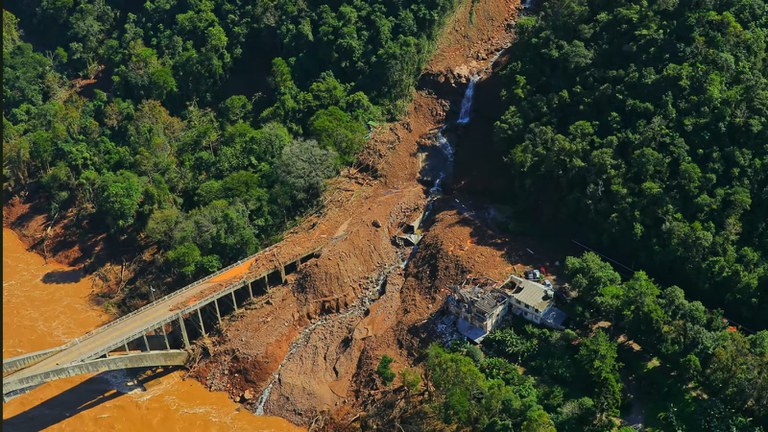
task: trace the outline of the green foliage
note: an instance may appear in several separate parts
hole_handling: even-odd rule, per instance
[[[333,149],[338,156],[340,165],[346,165],[354,161],[354,157],[364,144],[367,131],[366,127],[356,121],[349,115],[336,106],[333,106],[327,109],[318,111],[310,120],[309,131],[310,135],[316,138],[322,147],[328,149]]]
[[[433,395],[433,406],[444,422],[477,431],[491,431],[516,430],[527,422],[531,430],[554,431],[551,421],[548,416],[536,402],[536,392],[516,371],[514,366],[498,358],[484,360],[479,367],[472,359],[459,352],[448,352],[434,344],[428,347],[426,365],[429,383],[435,388]],[[482,370],[486,370],[488,375],[484,374]]]
[[[391,366],[392,361],[393,363],[393,358],[385,354],[380,360],[379,364],[376,371],[379,376],[384,384],[388,386],[395,380],[396,374],[392,371]]]
[[[236,95],[228,98],[221,104],[220,111],[222,114],[223,121],[229,124],[233,124],[250,120],[252,107],[250,102],[246,96],[242,95]]]
[[[173,269],[188,278],[194,274],[201,259],[200,251],[197,246],[192,243],[188,242],[180,245],[170,250],[167,254],[167,258],[169,265],[173,267]]]
[[[329,178],[336,173],[336,156],[333,151],[320,148],[315,140],[299,140],[293,142],[284,148],[280,158],[277,163],[278,178],[276,195],[281,208],[285,210],[300,209],[305,209],[314,204],[324,189],[324,180]]]
[[[412,369],[404,369],[400,371],[399,375],[403,386],[411,392],[416,392],[419,388],[421,384],[421,376],[418,370]]]
[[[510,48],[512,61],[502,72],[505,82],[503,102],[506,111],[495,125],[496,143],[507,151],[515,205],[525,214],[549,215],[539,223],[559,227],[609,251],[627,251],[626,260],[648,269],[653,275],[684,287],[689,295],[715,307],[724,307],[730,316],[759,328],[765,327],[768,317],[758,312],[768,307],[768,236],[765,165],[768,160],[768,56],[768,16],[764,0],[712,2],[686,0],[642,3],[626,0],[612,2],[579,0],[543,2],[541,14],[517,21],[517,42]],[[585,284],[576,278],[573,283],[596,294],[604,283]]]
[[[40,105],[46,99],[52,96],[59,89],[58,76],[53,72],[51,61],[41,54],[34,52],[31,44],[16,42],[13,38],[8,41],[10,47],[3,48],[3,94],[5,113],[9,113],[10,109],[18,107],[25,103],[35,106]]]
[[[697,385],[708,399],[695,398],[695,407],[686,415],[693,419],[709,416],[719,419],[755,418],[755,424],[766,421],[765,414],[768,410],[768,388],[764,385],[768,363],[765,346],[766,337],[763,331],[748,337],[736,332],[727,331],[719,312],[707,311],[699,301],[688,301],[679,287],[672,287],[661,290],[644,272],[637,272],[629,281],[617,284],[612,290],[599,292],[591,301],[598,305],[613,304],[613,309],[600,311],[592,319],[614,319],[613,326],[620,329],[631,339],[639,343],[643,350],[658,357],[674,371],[674,380],[681,389]],[[620,366],[616,360],[616,346],[599,330],[595,335],[585,340],[579,351],[579,358],[594,384],[596,407],[603,412],[617,408],[621,385],[615,373]],[[668,413],[664,421],[672,425],[676,421],[691,423],[692,419],[682,419]],[[580,275],[580,271],[589,271],[585,266],[579,270],[573,269],[573,275]],[[750,425],[750,420],[744,420],[744,425]],[[708,424],[705,430],[714,430]]]
[[[161,256],[170,254],[181,280],[247,256],[272,238],[292,220],[318,205],[326,180],[354,160],[369,136],[369,125],[404,103],[428,54],[427,50],[456,0],[394,3],[349,1],[300,4],[288,0],[243,2],[220,0],[149,1],[139,4],[101,0],[34,0],[9,4],[3,15],[3,188],[13,193],[24,192],[32,182],[39,182],[54,214],[71,207],[79,217],[94,218],[88,229],[105,229],[121,241],[155,242]],[[382,68],[398,73],[381,79]]]
[[[144,185],[142,180],[134,173],[127,171],[120,171],[116,174],[110,173],[101,176],[97,187],[96,206],[97,210],[105,219],[106,223],[113,233],[122,233],[132,225],[143,196]]]
[[[157,52],[151,48],[144,47],[141,41],[137,40],[131,43],[125,63],[116,69],[114,79],[116,87],[124,86],[123,94],[130,95],[137,100],[148,99],[162,100],[169,94],[177,90],[176,82],[169,67],[163,65],[157,56]]]
[[[567,257],[565,261],[565,273],[571,282],[572,287],[578,291],[580,296],[584,296],[590,298],[594,297],[600,290],[610,286],[618,284],[621,280],[620,275],[614,271],[611,265],[601,260],[599,256],[592,252],[585,252],[580,258],[572,257]]]
[[[172,244],[173,232],[174,229],[180,221],[183,215],[179,210],[174,207],[154,211],[148,219],[147,226],[144,232],[147,237],[152,241],[160,242],[167,246]]]
[[[519,363],[528,355],[536,351],[538,342],[534,339],[529,339],[515,333],[514,329],[508,328],[492,331],[483,342],[493,354],[502,357],[514,359]]]
[[[521,432],[556,432],[555,426],[547,413],[540,409],[527,412],[526,418],[521,428]]]
[[[617,360],[617,344],[610,340],[605,332],[599,330],[583,341],[578,354],[578,359],[591,377],[595,388],[594,398],[598,414],[606,416],[616,416],[621,402],[621,391],[622,385],[620,380],[619,371],[621,365]]]

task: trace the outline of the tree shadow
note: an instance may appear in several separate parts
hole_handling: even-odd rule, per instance
[[[42,277],[42,281],[47,284],[62,284],[77,283],[84,277],[81,271],[77,269],[73,269],[71,270],[56,270],[48,272]]]
[[[90,378],[75,386],[66,390],[35,406],[10,418],[3,420],[2,430],[18,432],[37,431],[43,430],[53,426],[75,415],[122,396],[124,393],[116,389],[114,384],[108,377],[108,373],[113,375],[114,371],[102,373]],[[144,388],[144,384],[173,372],[177,368],[165,368],[158,372],[150,373],[141,373],[148,370],[145,368],[128,370],[132,376],[136,376],[136,385],[131,387]]]

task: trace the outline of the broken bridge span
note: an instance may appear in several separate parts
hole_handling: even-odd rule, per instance
[[[297,270],[298,266],[321,254],[321,247],[305,251],[286,260],[280,260],[274,250],[270,247],[208,276],[87,333],[58,347],[3,360],[3,398],[4,402],[43,383],[75,375],[127,368],[178,365],[185,365],[193,339],[206,334],[216,323],[221,324],[222,317],[241,308],[258,294],[268,291],[270,287],[285,282],[287,275]]]

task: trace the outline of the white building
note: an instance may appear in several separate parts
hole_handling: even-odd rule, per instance
[[[511,275],[501,287],[505,292],[509,293],[510,299],[509,303],[512,313],[519,315],[537,324],[541,324],[552,328],[559,329],[563,328],[562,324],[566,317],[566,314],[554,306],[554,290],[536,282]]]
[[[523,317],[530,321],[556,329],[562,329],[566,314],[554,306],[554,291],[538,283],[512,275],[498,287],[479,284],[467,288],[461,287],[454,287],[454,293],[448,298],[447,303],[448,308],[457,319],[457,327],[463,335],[476,342],[481,342],[488,333],[499,326],[505,316],[510,312]]]

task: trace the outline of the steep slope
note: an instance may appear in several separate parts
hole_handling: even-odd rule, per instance
[[[456,116],[462,92],[446,82],[459,84],[455,70],[479,71],[488,61],[478,63],[478,58],[488,58],[511,42],[510,25],[517,12],[516,1],[463,2],[445,28],[432,63],[403,120],[380,128],[363,153],[365,173],[350,170],[338,179],[326,197],[326,210],[287,235],[280,249],[294,245],[324,244],[323,256],[303,266],[295,280],[284,286],[274,288],[263,301],[223,330],[209,358],[203,360],[194,373],[212,388],[228,390],[233,397],[241,397],[251,409],[282,416],[302,425],[332,417],[344,418],[354,404],[358,407],[369,381],[371,366],[385,351],[396,357],[396,367],[409,363],[413,350],[400,352],[403,341],[396,335],[406,335],[440,307],[421,294],[424,278],[410,284],[403,303],[401,289],[406,278],[400,264],[410,251],[393,245],[392,238],[405,223],[412,220],[423,210],[427,200],[425,187],[419,182],[420,164],[419,150],[435,145],[434,135],[447,116]],[[465,273],[457,267],[448,271],[450,281]],[[258,398],[265,388],[270,388],[261,404]]]

